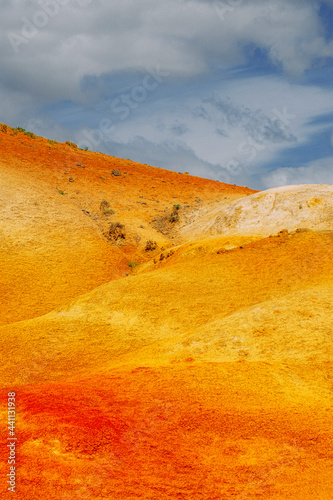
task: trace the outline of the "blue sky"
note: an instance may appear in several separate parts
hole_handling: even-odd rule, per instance
[[[0,96],[1,100],[0,121],[15,126],[20,126],[46,137],[62,141],[71,140],[89,149],[177,171],[259,189],[289,184],[316,183],[333,184],[333,1],[298,0],[143,0],[2,0],[0,26]]]

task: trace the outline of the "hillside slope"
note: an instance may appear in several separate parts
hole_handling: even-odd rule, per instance
[[[236,199],[254,191],[193,177],[77,149],[72,143],[61,144],[38,137],[31,136],[20,130],[2,126],[0,132],[0,215],[1,219],[0,238],[0,259],[1,265],[0,282],[3,306],[0,313],[0,325],[34,317],[50,311],[70,299],[112,279],[123,277],[130,270],[128,263],[149,260],[151,252],[145,252],[146,241],[153,240],[159,248],[166,248],[179,241],[178,228],[188,219],[193,219],[204,206],[218,203],[223,198]],[[110,223],[123,224],[126,238],[115,241],[108,238]],[[180,221],[177,225],[168,223],[174,204],[180,205]]]
[[[222,206],[218,206],[213,210],[207,211],[205,215],[187,226],[184,232],[189,237],[220,234],[227,235],[245,235],[265,237],[285,229],[289,231],[304,228],[316,230],[333,230],[333,187],[329,185],[295,185],[269,189],[265,191],[253,194],[245,199],[237,200]]]
[[[0,137],[0,208],[2,216],[0,248],[3,271],[0,284],[3,300],[0,331],[1,442],[7,442],[7,393],[15,390],[17,399],[17,498],[22,499],[95,499],[190,500],[253,499],[333,499],[333,394],[332,319],[333,275],[332,186],[287,187],[261,193],[75,149],[74,145],[53,143],[6,127]],[[108,230],[113,221],[125,226],[123,237],[110,237]],[[2,446],[0,468],[4,478],[8,472],[8,450]],[[0,498],[9,499],[9,492],[0,487]]]
[[[161,267],[159,259],[155,269],[105,284],[59,309],[36,319],[4,326],[0,330],[0,342],[4,360],[0,368],[1,378],[8,383],[30,383],[53,380],[74,375],[81,371],[119,364],[117,358],[128,352],[128,360],[138,355],[138,349],[153,344],[153,355],[142,355],[139,362],[163,364],[193,356],[197,361],[234,361],[243,358],[253,361],[275,359],[301,359],[316,354],[315,347],[308,351],[304,346],[315,337],[318,345],[318,360],[329,356],[330,334],[328,322],[333,279],[333,233],[303,232],[289,235],[285,234],[251,243],[229,251],[209,253],[209,241],[205,252],[182,260],[175,254],[170,256],[165,265]],[[166,359],[161,358],[158,341],[166,340],[169,349]],[[304,334],[304,345],[298,354],[295,345]],[[328,326],[320,338],[320,321]],[[303,316],[305,321],[303,329],[297,327]],[[160,347],[164,353],[166,349],[163,341]],[[6,339],[9,335],[12,340],[9,345]],[[310,315],[315,305],[318,310]]]

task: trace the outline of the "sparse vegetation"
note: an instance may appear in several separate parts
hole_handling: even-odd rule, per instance
[[[56,188],[59,194],[63,195],[67,194],[66,193],[58,188]]]
[[[170,234],[174,229],[174,224],[180,221],[180,214],[179,214],[181,207],[180,203],[175,205],[173,205],[172,212],[161,217],[157,219],[152,219],[152,226],[158,231],[165,235]]]
[[[133,269],[139,265],[141,264],[134,261],[130,261],[132,262],[128,262],[128,265],[131,269],[133,272]]]
[[[36,136],[34,133],[27,131],[26,130],[25,135],[26,135],[30,137],[35,138]]]
[[[169,218],[169,221],[172,223],[178,222],[180,218],[179,215],[180,206],[178,203],[177,205],[173,205],[173,210]]]
[[[110,208],[110,204],[107,200],[103,199],[100,204],[100,211],[102,211],[102,213],[105,209],[106,210]]]
[[[12,128],[15,135],[19,132],[20,132],[29,137],[35,138],[36,136],[35,134],[29,131],[27,131],[23,128],[21,127]]]
[[[109,230],[107,235],[108,239],[114,242],[117,242],[118,240],[122,240],[126,239],[126,233],[125,226],[119,222],[115,222],[110,224]]]
[[[157,246],[157,243],[155,241],[149,240],[146,243],[145,250],[146,252],[151,251],[152,251],[156,250]]]
[[[117,169],[116,169],[111,172],[111,176],[121,176],[121,171]]]
[[[77,149],[78,148],[77,144],[74,143],[70,141],[66,141],[65,145],[66,144],[74,149]]]
[[[101,211],[103,215],[114,215],[115,213],[115,212],[111,207],[110,209],[110,204],[108,201],[104,200],[103,199],[100,205],[100,211]]]

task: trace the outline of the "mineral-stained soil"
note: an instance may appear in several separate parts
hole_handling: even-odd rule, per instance
[[[0,499],[12,498],[6,484],[8,469],[7,393],[16,392],[16,496],[20,499],[140,499],[144,500],[309,499],[333,499],[333,358],[332,351],[333,229],[330,214],[332,186],[282,187],[276,192],[257,193],[244,187],[233,186],[77,149],[72,143],[60,144],[2,125],[0,135],[0,249],[1,443],[1,470]],[[310,213],[296,228],[292,218],[300,205]],[[276,207],[282,217],[271,215]]]

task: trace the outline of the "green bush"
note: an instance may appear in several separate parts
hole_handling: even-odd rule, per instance
[[[34,133],[27,131],[23,128],[21,127],[15,127],[17,128],[13,128],[13,130],[15,134],[15,135],[19,132],[23,133],[24,135],[34,138],[37,136]]]
[[[132,270],[137,266],[141,264],[134,261],[130,261],[132,262],[128,262],[128,265],[131,269]]]

